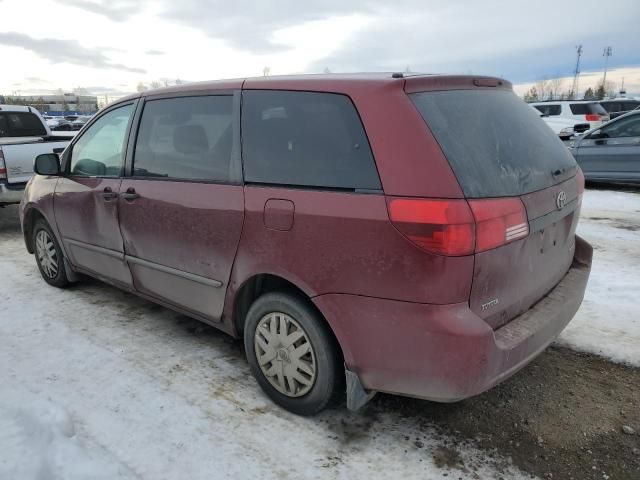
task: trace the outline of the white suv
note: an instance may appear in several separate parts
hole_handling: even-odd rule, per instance
[[[591,129],[598,127],[610,119],[608,112],[596,101],[547,101],[543,102],[534,102],[529,104],[540,111],[544,116],[570,119],[578,123],[589,123]]]

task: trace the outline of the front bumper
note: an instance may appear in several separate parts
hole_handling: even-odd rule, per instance
[[[18,204],[21,200],[24,193],[24,185],[16,188],[9,188],[5,183],[0,183],[0,205],[14,204]]]
[[[481,393],[507,378],[529,363],[555,339],[571,320],[582,302],[591,268],[592,247],[585,241],[576,235],[576,246],[573,263],[563,279],[544,297],[529,310],[495,331],[469,309],[468,303],[441,305],[427,305],[352,295],[332,294],[318,296],[313,299],[332,327],[342,347],[347,369],[357,374],[363,387],[368,390],[398,394],[445,402],[457,401]]]

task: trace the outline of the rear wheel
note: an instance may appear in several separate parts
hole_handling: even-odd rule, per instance
[[[59,245],[47,222],[41,219],[36,221],[33,230],[33,243],[37,265],[44,280],[50,285],[62,288],[66,287],[69,283],[66,274],[64,263],[64,257]]]
[[[338,345],[326,327],[321,317],[306,301],[292,294],[272,292],[259,297],[252,305],[247,315],[244,336],[244,340],[248,361],[254,376],[264,391],[275,403],[292,412],[301,415],[312,415],[321,411],[339,397],[343,391],[343,375]]]

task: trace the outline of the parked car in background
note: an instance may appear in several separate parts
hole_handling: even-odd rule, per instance
[[[601,127],[587,132],[573,143],[570,150],[581,167],[587,180],[626,183],[633,183],[640,184],[640,110],[634,110],[609,122]]]
[[[76,131],[80,130],[91,118],[91,116],[83,115],[79,116],[77,116],[77,118],[69,123],[70,127],[71,130]]]
[[[588,123],[590,128],[595,128],[601,125],[610,119],[607,112],[598,102],[592,101],[547,101],[543,102],[533,102],[529,104],[550,118],[564,118],[569,119],[577,123]]]
[[[59,120],[57,126],[51,128],[52,131],[57,132],[63,132],[78,131],[72,128],[72,123],[62,118],[63,119]]]
[[[575,120],[562,117],[549,117],[534,107],[532,107],[533,109],[560,139],[564,141],[567,141],[573,138],[577,135],[581,134],[590,129],[590,123],[575,123]]]
[[[636,99],[626,98],[617,98],[615,99],[603,100],[599,102],[608,113],[609,111],[610,118],[613,119],[625,114],[629,111],[640,108],[640,100]]]
[[[377,391],[450,402],[477,394],[508,378],[542,352],[568,324],[582,301],[591,265],[591,247],[575,234],[585,182],[573,156],[536,114],[514,94],[510,82],[492,77],[387,74],[333,75],[326,74],[209,82],[148,91],[122,99],[96,114],[60,157],[52,154],[39,156],[19,212],[28,252],[34,253],[43,279],[62,288],[83,272],[210,324],[243,339],[251,371],[266,394],[283,407],[301,415],[313,415],[347,392],[347,407],[357,410]]]
[[[62,116],[58,116],[44,115],[43,118],[49,127],[51,131],[72,131],[71,123]]]
[[[53,152],[62,152],[68,143],[72,135],[52,132],[35,108],[24,106],[0,105],[0,206],[19,203],[26,183],[33,174],[33,165],[35,157],[42,153]]]

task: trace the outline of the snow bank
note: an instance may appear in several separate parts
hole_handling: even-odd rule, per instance
[[[620,362],[640,367],[640,316],[638,308],[640,304],[640,194],[625,192],[589,190],[585,193],[578,233],[594,246],[594,257],[591,275],[583,304],[575,317],[560,337],[558,343],[580,350],[598,354]]]
[[[84,480],[88,479],[103,480],[134,478],[130,471],[111,456],[105,449],[86,438],[76,435],[75,426],[70,414],[64,409],[50,401],[41,398],[16,386],[9,386],[3,381],[3,391],[0,401],[0,448],[1,452],[0,471],[0,479]]]

